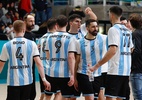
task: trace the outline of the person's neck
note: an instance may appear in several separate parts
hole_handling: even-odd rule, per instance
[[[53,29],[54,30],[48,30],[48,32],[52,33],[57,31]]]
[[[113,20],[112,23],[112,25],[119,23],[121,23],[120,20]]]
[[[67,32],[72,33],[78,33],[78,30],[74,29],[71,29]]]
[[[23,37],[25,35],[22,33],[16,33],[16,36],[14,37]]]
[[[66,32],[66,27],[62,27],[64,28],[58,28],[58,31]]]
[[[26,32],[31,32],[31,30],[26,30]]]
[[[89,39],[95,39],[97,37],[92,35],[93,34],[87,33],[86,38]]]

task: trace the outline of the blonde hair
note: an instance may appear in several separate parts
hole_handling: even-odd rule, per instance
[[[21,20],[16,20],[15,22],[14,20],[13,27],[15,32],[17,33],[22,32],[22,31],[25,27],[25,23]]]

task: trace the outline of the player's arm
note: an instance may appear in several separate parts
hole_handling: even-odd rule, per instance
[[[6,46],[5,43],[2,49],[2,51],[0,57],[0,74],[2,71],[4,66],[6,61],[7,61],[8,57],[7,48],[6,50]]]
[[[108,42],[109,48],[107,52],[105,54],[103,58],[99,61],[98,62],[94,67],[90,68],[92,72],[93,71],[97,69],[102,65],[108,61],[116,54],[118,47],[118,45],[120,41],[118,37],[119,37],[119,32],[114,28],[110,28],[108,32]],[[115,36],[114,34],[115,32]]]
[[[44,85],[45,85],[45,89],[50,91],[51,89],[50,83],[46,80],[44,72],[44,69],[41,61],[39,56],[35,56],[34,59],[34,60],[36,64],[41,77]]]
[[[98,62],[96,65],[89,69],[91,69],[91,71],[95,71],[96,70],[105,63],[109,61],[116,53],[117,49],[117,46],[112,46],[114,45],[110,46],[108,50],[102,59],[99,61]]]
[[[81,53],[79,41],[78,39],[76,42],[76,46],[75,44],[76,48],[75,61],[75,67],[74,72],[75,72],[74,76],[76,79],[77,73],[77,72],[80,60],[80,55]]]
[[[72,86],[74,83],[74,73],[75,63],[75,59],[74,52],[69,52],[68,54],[68,58],[69,70],[71,75],[70,76],[70,81],[68,83],[69,86]]]
[[[80,60],[80,56],[81,55],[77,54],[75,56],[75,63],[74,74],[75,72],[74,77],[75,81],[74,86],[76,90],[78,90],[78,86],[77,77],[77,73],[78,67]]]
[[[75,72],[74,76],[76,79],[78,67],[80,60],[80,56],[81,55],[77,54],[75,56],[75,65],[74,74]]]
[[[88,17],[91,19],[97,20],[97,16],[96,15],[92,10],[90,7],[87,7],[85,10],[85,14],[90,16]]]
[[[33,58],[37,66],[39,74],[40,74],[42,80],[45,87],[45,89],[50,91],[51,90],[51,86],[49,82],[46,80],[43,66],[41,59],[40,61],[39,53],[38,49],[35,43],[36,42],[33,42],[34,46],[32,47],[34,47],[33,51],[34,49],[33,54]]]
[[[1,73],[5,64],[5,62],[0,60],[0,73]]]

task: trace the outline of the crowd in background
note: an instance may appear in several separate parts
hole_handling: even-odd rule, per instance
[[[49,19],[52,15],[52,0],[22,0],[18,1],[12,1],[4,2],[0,1],[0,34],[6,34],[9,38],[10,39],[14,37],[12,24],[15,20],[19,20],[17,19],[23,20],[24,15],[26,15],[26,13],[33,13],[35,16],[35,24],[39,26],[40,25],[45,21]]]

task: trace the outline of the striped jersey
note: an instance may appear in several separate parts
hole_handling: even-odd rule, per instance
[[[102,58],[106,52],[106,47],[105,43],[106,41],[106,37],[105,37],[102,35],[98,33],[98,34],[95,39],[86,39],[86,37],[79,39],[76,46],[77,46],[77,54],[81,55],[80,56],[80,60],[79,65],[77,72],[83,74],[87,75],[88,74],[87,71],[89,66],[91,67],[95,65],[101,58],[102,60]],[[99,67],[99,69],[94,72],[94,76],[96,77],[101,75],[101,67]]]
[[[71,35],[66,32],[55,32],[55,33],[49,36],[46,43],[47,43],[45,49],[45,50],[49,50],[50,57],[49,58],[49,63],[50,67],[48,71],[48,75],[52,77],[68,77],[70,76],[68,62],[68,53],[71,52],[75,52],[76,50],[75,45],[74,47],[75,43],[74,42],[75,38],[70,38],[73,36]]]
[[[103,58],[106,53],[108,49],[108,40],[107,35],[102,34],[98,34],[97,36],[101,36],[103,40],[103,52],[102,57],[103,55]],[[108,62],[107,62],[101,66],[101,73],[106,73],[108,70]]]
[[[129,29],[126,28],[125,25],[120,24],[116,24],[110,28],[108,32],[108,46],[115,45],[117,46],[117,50],[115,55],[110,59],[109,64],[108,74],[113,75],[129,76],[130,75],[131,59],[131,48],[133,47],[132,40],[132,34],[129,30]]]
[[[81,35],[85,35],[83,37],[87,34],[87,30],[85,24],[86,23],[82,24],[78,33],[83,34]],[[101,70],[102,74],[103,73],[108,71],[108,62],[104,64],[103,63]],[[108,46],[106,44],[108,44],[107,40],[109,39],[105,39],[108,37],[106,35],[100,34],[98,35],[102,35],[103,40],[104,38],[103,46],[104,46],[106,46],[104,45]],[[105,47],[104,48],[104,50],[103,48],[104,52],[108,50],[107,49],[108,47],[105,48]],[[106,40],[107,41],[105,41],[105,40]]]
[[[20,37],[16,38],[15,38],[8,42],[4,44],[0,58],[0,60],[5,62],[5,60],[6,62],[9,58],[8,69],[7,84],[11,86],[21,86],[31,84],[33,82],[32,65],[33,61],[33,57],[38,56],[39,56],[39,53],[36,43],[30,40]]]
[[[77,32],[79,33],[68,33],[73,36],[71,37],[75,37],[77,40],[85,36],[82,34],[80,33],[82,32]]]
[[[46,75],[47,72],[49,67],[49,61],[47,59],[45,49],[47,37],[52,33],[49,32],[47,33],[40,38],[38,42],[38,45],[40,45],[39,51],[40,53],[40,58],[44,67],[44,71]]]

